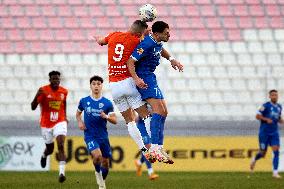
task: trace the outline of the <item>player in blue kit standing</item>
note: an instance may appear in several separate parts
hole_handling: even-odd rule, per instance
[[[273,177],[276,178],[281,178],[281,177],[278,173],[279,156],[280,140],[279,134],[278,123],[283,123],[283,119],[281,117],[282,107],[278,102],[278,94],[277,90],[271,90],[270,92],[269,90],[269,95],[270,101],[267,102],[262,105],[259,109],[257,113],[256,118],[260,121],[259,138],[259,147],[260,147],[259,151],[256,155],[252,160],[250,166],[251,171],[253,171],[257,160],[264,157],[267,151],[268,144],[271,147],[274,155],[273,160]]]
[[[164,134],[164,126],[167,115],[168,114],[166,104],[162,92],[159,87],[157,81],[156,76],[154,72],[156,68],[160,63],[160,58],[161,56],[165,58],[171,62],[171,66],[176,70],[183,71],[183,65],[169,54],[163,47],[162,42],[168,42],[170,35],[169,25],[162,21],[156,21],[152,26],[152,34],[145,36],[144,38],[135,49],[127,63],[128,68],[130,73],[134,80],[142,97],[142,99],[147,101],[150,105],[153,112],[150,125],[152,146],[150,151],[154,152],[158,150],[163,154],[166,159],[163,158],[163,156],[159,157],[159,154],[153,154],[157,159],[158,161],[168,163],[173,163],[173,162],[163,148]]]
[[[76,113],[76,117],[78,124],[79,128],[84,131],[84,139],[88,150],[92,157],[96,172],[96,179],[97,183],[101,189],[106,188],[105,181],[108,174],[109,168],[109,162],[111,155],[111,149],[108,136],[107,127],[107,121],[113,124],[117,124],[117,119],[114,110],[113,105],[110,100],[102,96],[102,92],[103,80],[100,76],[92,76],[90,80],[91,95],[81,99],[79,103],[78,109]],[[84,111],[84,122],[81,115]]]

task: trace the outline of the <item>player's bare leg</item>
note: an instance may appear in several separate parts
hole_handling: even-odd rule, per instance
[[[102,175],[101,171],[102,155],[102,154],[99,148],[96,149],[91,152],[91,154],[93,162],[93,164],[95,168],[96,181],[100,189],[104,189],[105,187],[105,186]]]
[[[256,155],[256,156],[252,158],[250,165],[250,171],[253,172],[256,164],[257,163],[255,162],[261,158],[265,157],[266,151],[267,150],[260,150]]]
[[[59,166],[59,182],[61,183],[65,181],[66,180],[65,171],[66,158],[65,154],[64,149],[65,136],[64,135],[60,135],[56,137],[57,144],[58,148],[58,152]]]
[[[46,147],[44,152],[41,158],[41,162],[39,163],[41,163],[41,167],[44,168],[46,167],[47,156],[53,153],[54,147],[54,143],[50,143],[52,144],[46,144]]]

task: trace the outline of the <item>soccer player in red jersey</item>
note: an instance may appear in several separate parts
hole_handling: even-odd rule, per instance
[[[60,86],[60,72],[56,71],[51,71],[49,74],[49,78],[50,84],[40,87],[38,91],[31,104],[31,109],[35,110],[39,103],[41,109],[40,124],[42,135],[45,142],[46,146],[45,150],[41,158],[41,166],[44,168],[46,165],[47,156],[53,153],[54,147],[54,138],[56,138],[58,148],[59,170],[59,182],[64,182],[66,179],[65,175],[65,171],[66,157],[64,151],[64,144],[67,132],[66,102],[66,99],[68,94],[68,90]]]
[[[96,41],[99,45],[108,45],[108,65],[110,86],[113,99],[114,102],[124,118],[128,127],[128,131],[131,136],[147,159],[151,158],[150,157],[149,152],[145,146],[142,139],[141,135],[135,121],[135,116],[132,110],[135,110],[144,121],[149,135],[150,133],[150,114],[147,108],[146,103],[142,100],[141,96],[136,87],[135,83],[128,70],[126,63],[134,49],[139,44],[141,36],[142,36],[148,27],[146,23],[140,20],[136,20],[130,27],[129,31],[125,32],[114,32],[105,37],[94,36]]]

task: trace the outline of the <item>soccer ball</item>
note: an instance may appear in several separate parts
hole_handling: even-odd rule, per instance
[[[147,22],[151,22],[156,19],[157,15],[157,9],[152,5],[150,4],[146,4],[142,6],[139,9],[139,15],[141,20]]]

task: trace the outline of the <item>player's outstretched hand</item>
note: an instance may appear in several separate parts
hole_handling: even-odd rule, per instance
[[[86,127],[83,121],[79,121],[78,124],[80,130],[86,130]]]
[[[266,121],[268,124],[272,124],[273,120],[268,118]]]
[[[176,71],[178,68],[179,72],[183,72],[183,65],[178,61],[174,59],[172,60],[171,61],[171,65]]]
[[[135,78],[135,83],[138,87],[142,89],[145,89],[149,86],[142,80],[144,79],[138,78],[136,80]]]

